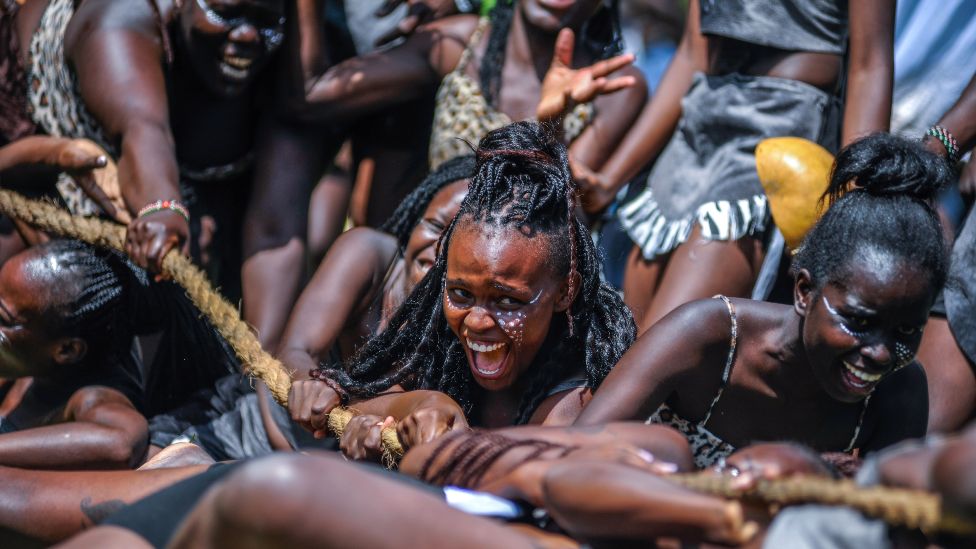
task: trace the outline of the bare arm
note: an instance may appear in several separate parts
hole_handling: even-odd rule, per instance
[[[693,74],[697,71],[704,71],[707,67],[707,43],[700,31],[698,0],[691,0],[685,29],[679,47],[662,79],[660,87],[643,109],[637,119],[613,154],[600,169],[596,184],[605,188],[605,192],[614,194],[660,153],[671,137],[681,114],[681,100],[691,85]]]
[[[976,73],[974,75],[960,97],[947,112],[943,115],[938,124],[946,129],[956,138],[960,157],[966,152],[976,147]],[[939,142],[930,137],[925,139]]]
[[[277,355],[293,373],[293,379],[307,379],[309,370],[316,367],[325,358],[356,311],[362,307],[364,299],[383,288],[377,288],[397,251],[395,239],[378,231],[367,228],[355,228],[340,236],[301,295],[289,318]]]
[[[148,427],[145,419],[125,396],[115,390],[103,387],[86,387],[76,392],[66,405],[62,423],[0,435],[0,465],[36,469],[118,469],[134,467],[144,455],[148,440]]]
[[[340,447],[345,455],[353,459],[364,459],[378,461],[382,454],[381,434],[384,429],[393,427],[395,421],[399,439],[406,449],[429,442],[452,430],[466,429],[468,425],[462,408],[447,395],[438,391],[417,390],[402,392],[393,392],[351,404],[350,408],[359,413],[346,427],[340,439]],[[390,391],[398,391],[400,387],[394,387]]]
[[[353,58],[332,66],[323,72],[308,65],[329,58],[328,52],[315,54],[314,47],[321,47],[322,42],[316,33],[311,36],[304,34],[312,30],[306,24],[299,28],[303,81],[303,118],[313,120],[350,121],[390,106],[401,104],[433,92],[443,76],[455,67],[477,20],[474,16],[457,16],[443,19],[421,28],[408,37],[404,43],[394,48]],[[307,1],[299,5],[300,19],[314,17],[317,10]]]
[[[615,546],[625,540],[652,542],[659,537],[679,538],[688,541],[704,541],[735,545],[748,541],[757,531],[757,525],[745,521],[743,510],[739,503],[694,493],[647,472],[624,464],[589,461],[563,460],[547,469],[543,482],[543,494],[546,507],[556,521],[576,539],[590,542],[595,546]]]
[[[576,421],[575,425],[595,425],[612,421],[645,420],[676,390],[681,381],[702,365],[714,363],[728,350],[728,315],[721,301],[712,299],[697,301],[681,306],[653,326],[628,350],[596,391],[592,399]]]
[[[895,7],[895,0],[869,0],[857,2],[851,2],[849,6],[850,36],[849,43],[849,63],[843,125],[842,143],[846,145],[857,138],[878,131],[887,131],[890,124],[894,68],[893,53],[893,42]]]
[[[170,131],[168,101],[162,67],[162,52],[149,5],[119,5],[108,0],[94,0],[81,3],[66,33],[65,49],[76,70],[81,93],[86,105],[112,140],[118,140],[121,150],[118,167],[123,199],[133,215],[146,205],[157,200],[179,199],[178,169],[173,138]],[[188,223],[176,212],[165,210],[135,220],[130,224],[126,250],[138,265],[158,269],[167,251],[184,243],[189,233]]]

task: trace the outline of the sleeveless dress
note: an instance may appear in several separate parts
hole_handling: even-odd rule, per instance
[[[719,390],[709,405],[705,415],[699,422],[680,417],[665,401],[644,423],[667,425],[681,432],[689,442],[696,467],[703,469],[716,465],[738,449],[708,429],[707,424],[717,403],[721,398],[729,382],[735,360],[738,335],[738,326],[735,308],[730,299],[723,295],[715,296],[723,300],[728,310],[730,318],[730,348],[723,371]],[[862,423],[870,398],[870,394],[864,402],[860,416],[852,437],[844,452],[848,453],[852,452],[860,433]]]
[[[757,143],[769,137],[794,136],[816,141],[829,150],[836,150],[841,118],[840,103],[836,97],[801,81],[732,72],[720,75],[695,74],[692,85],[682,101],[682,114],[672,138],[652,168],[645,190],[617,211],[622,225],[647,261],[668,253],[687,240],[696,225],[704,237],[713,240],[737,240],[746,236],[762,237],[769,222],[768,204],[756,174],[754,152]],[[841,54],[846,50],[846,2],[839,0],[701,0],[701,33],[789,51],[810,51]]]
[[[446,161],[472,152],[472,147],[476,147],[481,138],[491,131],[513,123],[512,119],[488,104],[477,81],[466,75],[465,71],[474,53],[474,49],[480,42],[489,25],[490,18],[482,17],[455,69],[443,78],[436,95],[436,104],[429,150],[429,160],[431,172]],[[563,121],[563,128],[567,143],[575,140],[592,120],[595,113],[591,102],[577,106]]]

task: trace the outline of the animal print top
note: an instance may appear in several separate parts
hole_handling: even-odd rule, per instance
[[[87,138],[93,141],[115,158],[118,152],[108,141],[98,123],[86,108],[81,98],[76,77],[69,67],[64,55],[64,37],[65,31],[74,13],[74,0],[51,0],[42,17],[38,28],[31,38],[29,50],[30,64],[28,68],[28,101],[34,123],[45,133],[53,137]],[[70,176],[61,173],[57,185],[58,190],[72,213],[91,216],[101,211],[97,205],[89,199]]]
[[[489,105],[482,92],[478,82],[465,74],[465,70],[489,23],[489,17],[481,19],[455,69],[444,77],[436,94],[436,105],[429,149],[429,163],[432,170],[448,160],[472,152],[468,144],[475,146],[489,132],[512,123],[511,118]],[[595,113],[592,103],[579,104],[563,122],[564,135],[569,142],[577,138],[592,120]]]

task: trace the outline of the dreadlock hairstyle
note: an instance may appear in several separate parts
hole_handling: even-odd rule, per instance
[[[479,66],[479,81],[482,92],[488,104],[494,104],[499,96],[502,72],[505,58],[509,33],[516,8],[515,4],[516,0],[501,0],[493,7],[490,17],[490,30],[485,52]],[[618,0],[604,0],[596,13],[584,23],[577,39],[577,50],[586,52],[593,61],[605,59],[621,53],[624,48],[620,29]]]
[[[874,249],[919,266],[931,274],[931,282],[936,291],[945,284],[948,268],[948,246],[932,202],[940,190],[952,181],[952,170],[945,160],[924,149],[919,142],[884,133],[878,133],[863,138],[845,147],[837,155],[829,186],[821,202],[831,206],[808,234],[794,259],[792,269],[794,274],[803,268],[810,272],[814,286],[819,289],[829,282],[842,280],[853,257],[867,250]]]
[[[400,250],[405,249],[415,227],[422,221],[422,217],[434,196],[443,188],[460,180],[469,179],[473,176],[475,168],[475,155],[464,155],[452,159],[445,162],[427,176],[401,203],[386,222],[380,227],[380,231],[393,235],[397,239]]]
[[[32,270],[48,293],[48,306],[42,313],[50,332],[59,336],[77,337],[86,341],[87,351],[82,361],[96,367],[119,368],[145,389],[146,401],[134,405],[150,414],[180,403],[180,395],[187,396],[200,389],[212,385],[216,379],[235,370],[236,363],[231,350],[211,326],[202,319],[182,290],[172,282],[155,283],[140,269],[119,252],[94,247],[76,240],[53,240],[28,249]],[[165,334],[157,356],[167,354],[165,341],[172,341],[172,363],[166,368],[149,368],[146,380],[132,350],[133,337],[163,330]]]
[[[553,265],[564,276],[579,275],[579,290],[565,317],[554,317],[546,352],[540,352],[529,370],[527,388],[519,407],[517,423],[525,423],[552,386],[582,366],[590,387],[596,389],[635,338],[636,328],[632,317],[615,291],[601,281],[597,254],[587,229],[574,213],[577,202],[575,187],[569,171],[565,147],[535,122],[519,122],[490,132],[481,140],[477,152],[477,169],[456,217],[442,235],[435,264],[392,317],[386,329],[366,342],[347,369],[334,369],[328,373],[353,396],[368,397],[399,383],[408,389],[430,389],[447,393],[470,412],[473,406],[472,392],[476,384],[471,374],[462,345],[445,320],[442,304],[445,287],[447,257],[452,236],[461,218],[485,226],[524,228],[542,236],[540,244],[549,247]]]

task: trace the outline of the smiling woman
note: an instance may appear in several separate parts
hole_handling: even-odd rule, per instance
[[[617,294],[600,280],[596,253],[587,231],[575,215],[576,197],[566,158],[566,149],[537,124],[521,122],[491,132],[479,143],[476,172],[459,212],[445,231],[434,265],[387,324],[386,330],[370,340],[346,369],[327,370],[324,375],[344,397],[369,398],[394,389],[394,393],[355,403],[356,409],[369,414],[357,419],[344,437],[344,449],[361,458],[362,445],[350,441],[367,439],[360,427],[374,431],[388,414],[402,420],[403,437],[408,445],[429,440],[445,430],[470,423],[491,427],[523,423],[569,423],[634,339],[634,321]]]
[[[885,134],[877,134],[853,143],[838,154],[827,197],[830,208],[804,240],[794,260],[794,306],[725,298],[697,301],[681,307],[653,326],[623,358],[577,421],[582,424],[597,424],[612,420],[649,418],[650,422],[669,424],[687,435],[699,466],[709,465],[756,440],[795,440],[820,451],[872,451],[925,432],[927,405],[925,375],[914,359],[929,309],[946,278],[948,263],[946,242],[930,199],[952,179],[948,164],[915,142]]]

